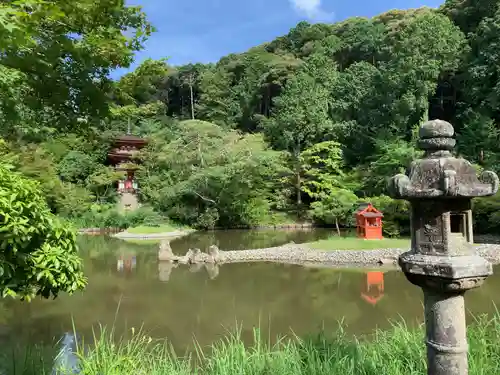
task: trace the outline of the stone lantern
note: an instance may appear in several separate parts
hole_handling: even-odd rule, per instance
[[[393,177],[389,184],[389,194],[396,199],[405,199],[411,203],[411,250],[401,255],[399,259],[399,264],[409,281],[423,289],[424,296],[428,374],[437,375],[464,375],[468,373],[466,328],[464,294],[467,290],[480,286],[488,275],[492,275],[492,266],[488,261],[476,254],[473,245],[471,201],[473,197],[488,196],[497,193],[499,180],[495,173],[486,171],[477,177],[475,169],[467,160],[453,156],[451,152],[455,145],[453,125],[441,120],[433,120],[425,123],[419,129],[419,148],[426,152],[423,158],[412,162],[409,175],[399,174]]]

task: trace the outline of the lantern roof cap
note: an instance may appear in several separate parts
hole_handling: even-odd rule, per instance
[[[411,165],[409,175],[399,174],[390,179],[389,192],[392,198],[404,199],[449,198],[469,198],[493,195],[498,191],[499,181],[498,177],[494,172],[483,171],[478,179],[475,169],[470,162],[460,157],[454,157],[451,152],[455,146],[454,129],[450,123],[442,120],[433,120],[422,124],[419,130],[419,139],[418,144],[419,148],[425,151],[424,158],[413,161]]]
[[[436,119],[437,120],[428,121],[421,125],[419,129],[419,137],[422,139],[434,138],[445,137],[450,138],[454,136],[454,130],[453,126],[449,123],[445,121]]]

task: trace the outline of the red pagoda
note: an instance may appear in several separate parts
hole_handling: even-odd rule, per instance
[[[138,187],[137,183],[134,179],[134,172],[138,169],[138,165],[134,162],[134,158],[141,149],[146,146],[148,142],[143,138],[136,136],[130,134],[130,128],[127,134],[116,138],[114,142],[111,150],[108,154],[108,161],[114,166],[117,171],[122,171],[126,172],[126,177],[118,182],[117,190],[121,197],[120,202],[120,208],[127,210],[132,210],[138,207],[137,192]]]

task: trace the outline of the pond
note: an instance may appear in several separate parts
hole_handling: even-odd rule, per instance
[[[29,304],[5,299],[0,305],[0,341],[14,340],[18,343],[48,343],[61,337],[64,332],[72,331],[73,320],[79,333],[90,338],[93,330],[99,323],[114,327],[120,335],[143,326],[145,330],[155,338],[168,338],[180,354],[191,348],[194,336],[202,346],[208,345],[239,325],[243,338],[251,340],[253,327],[260,326],[265,335],[289,334],[291,330],[298,335],[314,334],[322,330],[335,331],[340,320],[346,325],[346,332],[359,335],[372,332],[376,327],[389,328],[391,320],[403,318],[412,325],[422,321],[422,291],[407,282],[403,274],[393,271],[384,273],[375,271],[316,268],[265,263],[229,264],[220,267],[218,275],[209,274],[205,268],[193,273],[186,265],[168,270],[168,265],[157,261],[157,243],[136,244],[104,237],[81,237],[80,241],[89,283],[85,291],[72,296],[61,295],[57,300],[36,300]],[[297,243],[325,238],[332,232],[324,230],[296,231],[232,231],[194,234],[172,242],[173,252],[184,253],[189,246],[203,249],[214,243],[224,250],[273,246],[293,241]],[[500,269],[496,268],[497,275],[490,277],[482,288],[469,292],[466,297],[468,309],[473,313],[494,312],[494,304],[500,304]]]

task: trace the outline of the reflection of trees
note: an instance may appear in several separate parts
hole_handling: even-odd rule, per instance
[[[184,254],[190,248],[199,248],[205,251],[210,245],[215,245],[224,250],[237,250],[263,248],[279,246],[291,242],[304,243],[326,238],[331,234],[331,230],[319,229],[313,229],[301,230],[293,229],[285,230],[281,229],[279,230],[230,230],[210,231],[196,232],[188,236],[177,239],[171,242],[172,248],[175,253]]]
[[[12,301],[5,304],[7,312],[0,310],[0,317],[18,334],[32,334],[39,339],[50,339],[72,329],[71,318],[75,321],[77,330],[83,334],[90,335],[92,326],[98,323],[109,325],[115,324],[118,334],[127,327],[138,327],[144,323],[146,329],[157,337],[169,336],[180,350],[192,343],[193,334],[203,346],[208,344],[224,332],[223,327],[232,328],[238,321],[245,332],[258,324],[272,335],[289,333],[290,327],[299,335],[311,334],[323,325],[328,331],[334,331],[341,320],[348,324],[347,331],[354,333],[369,333],[375,326],[388,327],[387,318],[397,319],[399,315],[408,320],[422,317],[421,291],[407,282],[403,274],[396,272],[385,273],[385,296],[375,307],[360,299],[360,291],[366,284],[366,275],[362,272],[356,272],[264,263],[227,264],[220,267],[218,276],[211,280],[205,268],[193,274],[186,265],[169,271],[164,262],[157,262],[157,244],[149,246],[125,245],[136,252],[138,267],[131,277],[125,279],[116,273],[116,256],[121,251],[113,240],[108,246],[114,248],[102,250],[100,257],[86,260],[90,267],[84,268],[90,280],[87,290],[70,297],[62,295],[55,301],[34,301],[30,305]],[[493,310],[491,299],[500,304],[500,297],[496,291],[500,283],[500,276],[493,275],[479,291],[471,291],[466,305],[475,312]],[[168,283],[162,281],[170,271]],[[118,303],[120,309],[116,318]]]

